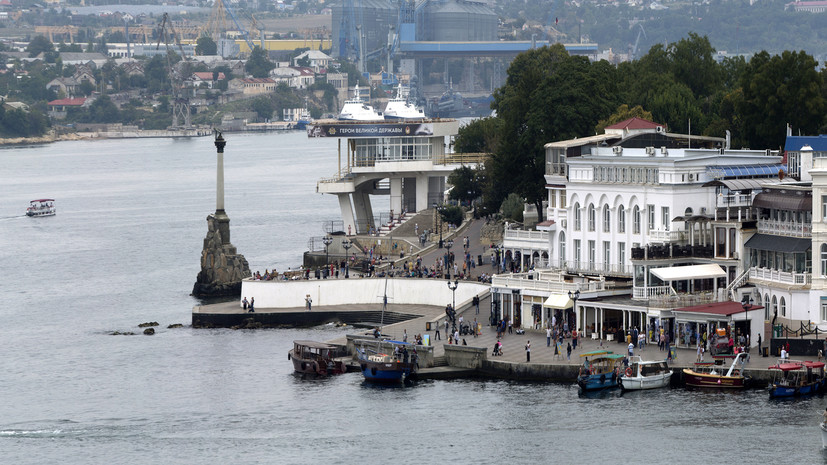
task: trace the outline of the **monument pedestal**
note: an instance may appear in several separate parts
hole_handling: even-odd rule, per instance
[[[204,241],[201,259],[201,270],[198,274],[192,294],[198,297],[240,296],[242,279],[250,277],[251,273],[248,262],[244,256],[237,253],[237,249],[229,241],[229,218],[223,212],[207,216],[208,231]]]

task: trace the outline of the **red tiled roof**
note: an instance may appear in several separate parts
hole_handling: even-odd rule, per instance
[[[674,311],[683,312],[702,313],[724,315],[729,316],[734,314],[763,308],[762,306],[750,305],[747,306],[746,311],[740,302],[729,301],[727,302],[719,302],[693,306],[675,309]]]
[[[48,103],[49,106],[82,106],[88,98],[82,97],[79,98],[67,98],[55,100]]]
[[[213,72],[195,72],[192,74],[202,80],[208,81],[212,81],[213,79]],[[225,79],[225,75],[223,72],[219,72],[218,75],[217,80],[223,80]]]
[[[664,125],[656,123],[637,117],[633,117],[624,121],[608,126],[604,129],[627,129],[631,130],[640,129],[654,129],[658,127],[663,127]]]

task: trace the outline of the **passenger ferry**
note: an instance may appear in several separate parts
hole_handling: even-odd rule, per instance
[[[26,216],[33,217],[52,216],[56,214],[56,209],[54,205],[54,199],[38,199],[30,201],[30,206],[26,209]]]

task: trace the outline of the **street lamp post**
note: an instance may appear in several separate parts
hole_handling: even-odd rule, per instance
[[[439,248],[443,248],[442,224],[443,222],[441,214],[443,208],[434,203],[435,214],[438,221],[438,227],[440,236],[439,239]],[[435,226],[436,228],[436,223]]]
[[[578,299],[580,295],[580,291],[581,290],[577,289],[573,292],[568,290],[568,294],[569,298],[573,300],[573,305],[572,309],[576,312],[577,311],[576,306],[577,299]],[[568,323],[568,315],[566,315],[566,319]],[[571,329],[571,324],[569,324],[569,328]],[[581,328],[577,328],[578,332]]]
[[[455,300],[455,292],[458,286],[458,280],[455,279],[452,283],[450,279],[450,277],[447,282],[448,287],[452,292],[452,310],[453,308],[455,312],[456,311]]]
[[[349,250],[352,246],[353,245],[352,241],[346,239],[342,241],[342,246],[345,250],[346,251],[345,264],[346,265],[345,272],[345,279],[349,278]]]
[[[450,251],[453,245],[453,240],[449,239],[445,241],[444,245],[447,251],[447,254],[448,260],[446,260],[446,266],[447,276],[450,281],[451,274],[450,267],[453,264],[451,260]]]
[[[326,256],[326,262],[325,273],[324,271],[323,276],[326,280],[327,275],[325,274],[329,272],[329,252],[328,254],[329,247],[332,243],[334,239],[330,236],[325,236],[322,240],[325,246]]]

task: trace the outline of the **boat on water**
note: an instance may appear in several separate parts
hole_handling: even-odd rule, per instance
[[[825,375],[824,370],[825,364],[822,362],[784,360],[773,366],[768,367],[776,372],[773,380],[768,387],[770,398],[779,398],[812,395],[822,391],[825,385]]]
[[[366,380],[381,382],[397,382],[409,379],[414,375],[417,369],[418,362],[414,344],[398,341],[386,340],[384,341],[366,341],[356,348],[357,357],[362,372]],[[389,354],[384,352],[389,345],[393,345],[393,351]]]
[[[747,354],[743,353],[739,353],[733,359],[729,369],[725,369],[725,367],[714,362],[707,362],[695,363],[692,368],[686,368],[682,370],[683,372],[686,386],[705,388],[718,388],[741,389],[745,388],[750,379],[744,375],[744,366]]]
[[[384,118],[387,120],[410,119],[420,119],[425,118],[424,111],[409,101],[408,96],[403,93],[403,89],[401,83],[397,86],[397,95],[389,100],[384,111]]]
[[[347,372],[347,366],[343,361],[334,359],[340,351],[339,347],[329,344],[305,340],[298,340],[293,342],[294,346],[288,353],[288,359],[292,360],[295,372],[305,374],[312,374],[323,376],[341,374]]]
[[[620,370],[620,366],[625,356],[620,354],[615,354],[607,350],[596,350],[579,355],[585,360],[577,379],[578,386],[584,391],[599,390],[618,386],[618,382]]]
[[[295,123],[294,128],[300,130],[305,130],[307,125],[313,122],[313,120],[309,112],[307,102],[307,98],[305,98],[305,104],[298,116]]]
[[[632,356],[632,362],[622,375],[618,381],[621,388],[625,390],[642,390],[662,388],[669,385],[673,372],[668,366],[665,360],[647,361],[642,360],[640,356]]]
[[[384,119],[382,113],[376,110],[366,101],[361,98],[360,90],[358,84],[357,84],[355,88],[354,98],[346,100],[341,110],[338,118],[339,120],[356,121],[371,121],[382,120]]]
[[[33,217],[52,216],[56,214],[56,209],[54,205],[55,199],[38,199],[30,201],[30,206],[26,209],[26,216]]]

